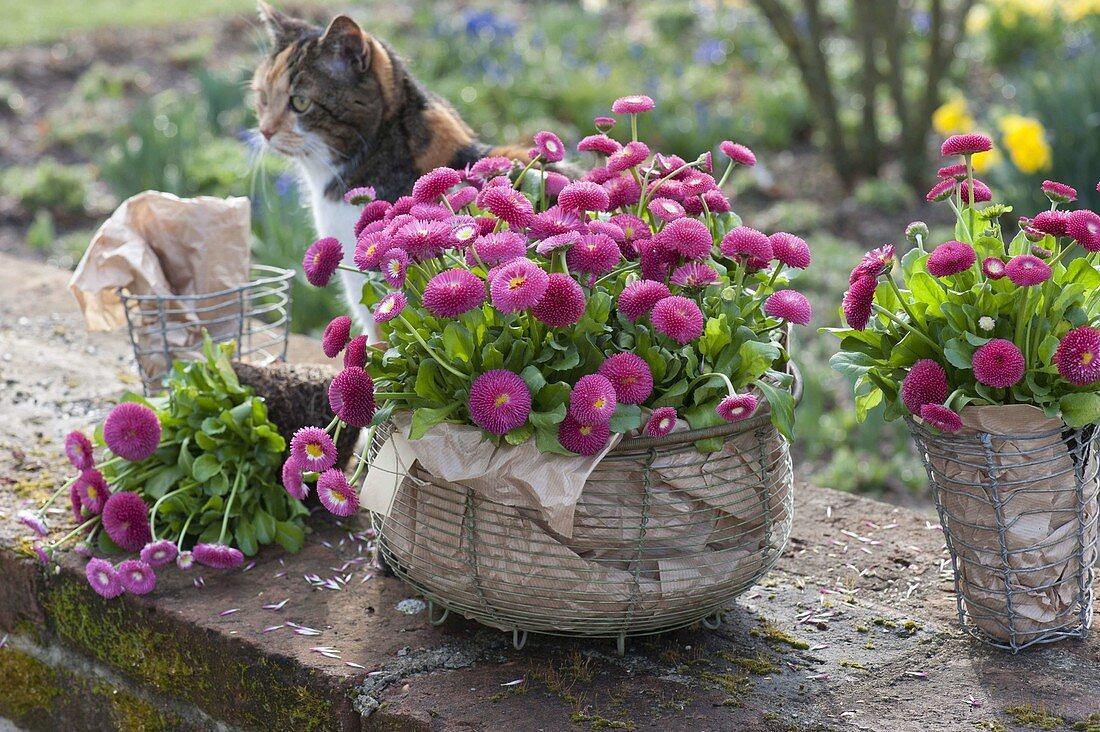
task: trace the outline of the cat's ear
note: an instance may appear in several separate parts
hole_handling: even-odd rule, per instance
[[[370,65],[370,46],[366,36],[359,26],[349,17],[341,15],[333,19],[324,33],[321,42],[324,63],[329,70],[336,75],[358,74],[364,72]]]
[[[304,21],[289,16],[277,10],[263,0],[258,0],[258,9],[260,17],[267,31],[273,45],[277,49],[283,48],[300,37],[313,27]]]

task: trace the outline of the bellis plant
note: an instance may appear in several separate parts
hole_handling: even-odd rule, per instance
[[[533,440],[542,452],[591,455],[602,451],[613,433],[668,434],[679,419],[698,429],[746,419],[766,406],[780,432],[791,437],[794,405],[785,334],[789,326],[810,323],[810,303],[788,285],[811,261],[807,242],[785,231],[770,236],[742,225],[721,188],[736,165],[753,166],[756,157],[744,145],[723,142],[724,172],[715,179],[710,154],[688,161],[652,151],[638,138],[639,117],[653,110],[653,99],[637,94],[615,101],[613,113],[628,117],[627,141],[609,137],[615,118],[596,118],[596,133],[582,139],[577,149],[591,156],[594,167],[580,180],[567,180],[547,167],[561,160],[562,141],[548,131],[537,134],[526,166],[501,158],[485,158],[461,171],[442,168],[427,173],[414,185],[413,194],[381,207],[374,201],[364,208],[355,259],[337,266],[364,274],[363,298],[384,338],[334,381],[330,401],[337,418],[326,432],[339,431],[341,423],[382,425],[396,409],[411,412],[412,440],[443,422],[476,426],[497,445],[517,445]],[[315,458],[295,448],[284,472],[286,490],[299,496],[317,473],[309,462],[327,454],[327,442],[314,448]],[[308,248],[303,264],[312,277],[329,272],[323,240]],[[325,483],[340,511],[356,500]],[[704,452],[721,448],[719,437],[696,443]],[[333,323],[333,344],[346,338],[342,323]],[[353,395],[336,387],[345,377],[356,385]],[[400,261],[400,276],[391,277],[386,261]],[[362,461],[349,482],[355,484],[363,469]]]
[[[102,597],[111,598],[124,593],[145,594],[155,589],[157,571],[174,562],[182,570],[196,563],[215,569],[237,568],[263,544],[278,543],[293,553],[303,545],[305,507],[280,487],[278,474],[286,444],[267,417],[265,402],[239,383],[230,363],[232,345],[215,346],[207,337],[204,361],[174,363],[165,394],[147,400],[132,394],[112,410],[92,440],[75,431],[65,439],[65,453],[77,473],[38,510],[21,512],[19,519],[45,542],[50,533],[44,518],[47,509],[67,492],[77,527],[57,540],[35,546],[40,559],[49,562],[54,551],[68,542],[82,537],[81,551],[87,553],[94,546],[101,555],[138,554],[115,565],[106,558],[91,558],[85,571],[90,584]],[[313,470],[328,470],[336,461],[336,449],[323,429],[305,433],[293,453]]]
[[[898,261],[892,244],[869,252],[852,272],[841,308],[846,328],[824,329],[841,338],[841,351],[832,358],[832,367],[855,378],[857,416],[864,418],[868,410],[885,401],[888,420],[909,414],[944,432],[961,429],[960,409],[968,405],[1031,404],[1074,428],[1100,422],[1100,218],[1090,210],[1066,210],[1062,207],[1076,200],[1076,190],[1053,180],[1042,185],[1051,207],[1030,218],[1020,218],[1017,232],[1007,231],[1001,220],[1012,208],[988,203],[993,194],[973,176],[973,155],[993,149],[991,139],[977,134],[953,135],[942,144],[943,156],[962,161],[940,169],[941,181],[928,193],[928,201],[942,202],[953,210],[956,221],[954,240],[932,244],[926,226],[916,221],[905,232],[914,246]]]

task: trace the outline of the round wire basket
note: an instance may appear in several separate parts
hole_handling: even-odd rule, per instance
[[[558,534],[531,510],[493,502],[467,487],[436,478],[414,465],[399,486],[388,516],[372,514],[382,556],[395,573],[429,601],[429,622],[440,625],[451,611],[491,627],[513,632],[513,644],[521,649],[529,632],[556,635],[615,638],[622,654],[627,637],[660,633],[700,622],[714,630],[731,601],[770,570],[787,544],[793,516],[793,476],[789,445],[765,413],[737,423],[654,438],[625,438],[600,461],[586,482],[576,509],[571,537]],[[720,438],[723,447],[715,452],[699,453],[696,440]],[[389,430],[377,430],[370,450],[375,455],[389,437]]]
[[[145,394],[157,392],[162,385],[162,379],[174,360],[201,358],[203,333],[208,332],[215,343],[233,341],[237,343],[237,358],[255,365],[264,365],[279,360],[285,360],[289,333],[293,270],[258,264],[251,267],[251,280],[245,284],[215,292],[192,295],[138,295],[119,290],[118,294],[124,306],[130,338]]]
[[[925,466],[952,562],[959,620],[963,630],[981,641],[1016,653],[1033,645],[1086,636],[1092,621],[1094,564],[1097,558],[1098,462],[1095,425],[1077,429],[1038,423],[1034,432],[1019,434],[976,432],[972,434],[944,434],[929,429],[911,418],[906,419]]]

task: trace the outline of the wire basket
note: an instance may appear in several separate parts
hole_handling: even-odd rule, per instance
[[[951,434],[937,433],[908,417],[907,422],[924,462],[952,562],[959,620],[964,630],[979,640],[1015,653],[1028,647],[1069,638],[1086,638],[1092,620],[1094,564],[1097,558],[1098,458],[1095,447],[1096,426],[1076,429],[1037,423],[1037,431],[1026,434],[989,433]]]
[[[494,502],[469,488],[433,477],[415,465],[400,485],[388,516],[372,514],[382,555],[397,576],[418,590],[429,601],[429,621],[439,625],[451,611],[513,634],[514,645],[521,649],[529,632],[557,635],[615,638],[622,654],[627,636],[655,634],[701,622],[713,630],[731,601],[770,570],[787,544],[793,516],[793,474],[788,442],[777,431],[766,413],[738,423],[655,438],[625,438],[604,457],[587,480],[578,503],[570,538],[555,533],[534,511]],[[719,452],[699,453],[694,442],[719,437],[724,445]],[[378,430],[370,448],[375,455],[389,437],[389,430]]]
[[[285,359],[289,332],[293,271],[265,265],[252,265],[250,283],[216,292],[191,295],[136,295],[120,290],[118,294],[124,306],[130,338],[145,394],[154,393],[162,387],[162,379],[174,360],[200,358],[204,331],[216,342],[236,341],[238,350],[237,358],[259,366]]]

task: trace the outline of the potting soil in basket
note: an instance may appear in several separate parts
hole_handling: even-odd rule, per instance
[[[968,407],[961,411],[963,429],[952,435],[928,441],[930,466],[937,484],[945,526],[958,560],[959,584],[971,621],[991,638],[1025,644],[1047,631],[1079,625],[1082,606],[1091,596],[1091,568],[1097,557],[1097,453],[1091,444],[1071,452],[1066,440],[1070,433],[1060,420],[1045,417],[1041,410],[1029,405]],[[976,437],[981,433],[989,434],[988,447]],[[1077,479],[1084,485],[1078,495]]]
[[[730,436],[720,451],[700,454],[689,441],[671,448],[588,458],[541,454],[533,443],[499,449],[483,441],[477,428],[441,424],[420,440],[408,441],[408,418],[400,415],[390,445],[370,471],[399,455],[402,468],[379,470],[382,483],[386,472],[397,473],[396,490],[382,525],[383,542],[410,581],[450,603],[478,607],[479,620],[499,614],[502,629],[520,624],[565,633],[592,633],[601,620],[610,624],[626,615],[661,625],[688,622],[716,609],[754,581],[786,543],[791,517],[791,470],[787,446],[771,424]],[[379,510],[378,499],[364,497],[364,504]],[[369,479],[365,494],[377,489]]]

